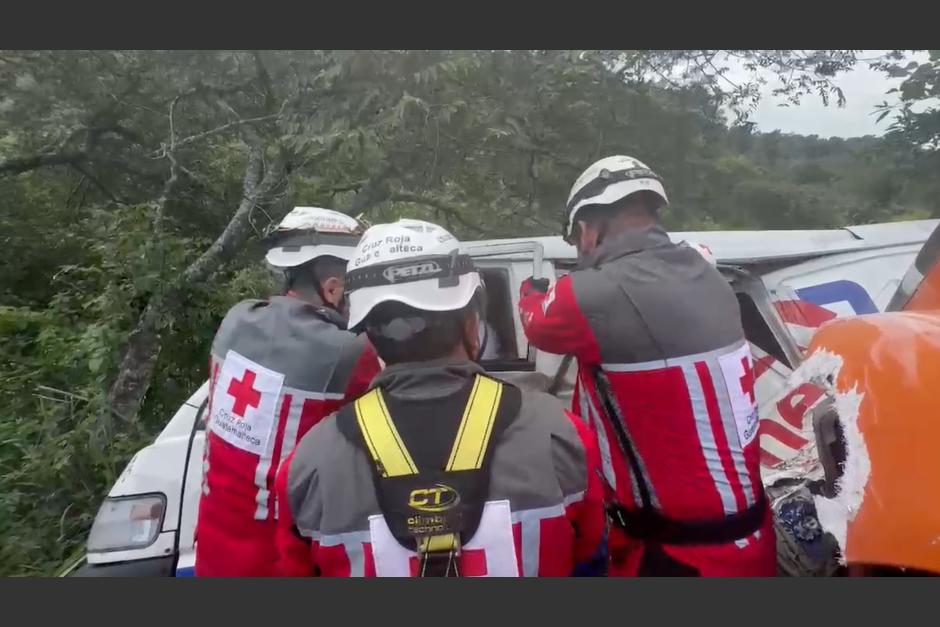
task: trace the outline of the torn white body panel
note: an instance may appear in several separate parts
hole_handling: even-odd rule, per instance
[[[791,385],[797,385],[803,382],[811,382],[822,387],[833,401],[835,410],[840,421],[845,439],[846,455],[843,475],[836,481],[836,496],[832,499],[819,496],[813,497],[819,520],[823,527],[835,537],[843,554],[845,550],[848,524],[860,510],[871,471],[870,457],[863,437],[858,425],[859,410],[864,397],[855,383],[849,390],[840,390],[836,382],[843,363],[840,355],[824,350],[817,350],[792,374]]]
[[[801,405],[802,396],[798,395],[800,387],[805,383],[811,382],[811,378],[804,375],[804,370],[791,371],[780,366],[774,374],[775,380],[769,382],[779,387],[776,391],[767,393],[761,406],[763,421],[771,420],[799,437],[805,444],[799,449],[782,452],[777,455],[782,461],[772,466],[761,465],[762,480],[765,486],[771,486],[783,480],[796,479],[811,481],[823,478],[823,470],[818,457],[816,440],[811,419],[811,411],[823,398],[806,405],[798,428],[783,418],[779,409],[782,403],[795,403]],[[762,447],[776,454],[779,447],[786,446],[778,443],[766,433],[761,442]],[[765,373],[765,378],[771,377]],[[774,389],[768,386],[768,390]]]

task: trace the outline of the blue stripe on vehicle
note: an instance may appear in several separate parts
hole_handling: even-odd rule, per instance
[[[847,301],[857,315],[875,313],[879,311],[866,290],[856,282],[847,280],[838,280],[828,283],[797,289],[796,293],[800,299],[821,306],[842,301]]]

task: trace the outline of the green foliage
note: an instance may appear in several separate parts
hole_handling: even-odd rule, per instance
[[[162,319],[163,353],[154,378],[159,382],[148,396],[139,423],[119,422],[119,432],[103,433],[98,417],[104,411],[103,390],[118,364],[120,350],[146,297],[166,281],[206,245],[205,238],[173,237],[157,255],[140,207],[116,213],[92,212],[68,236],[83,243],[85,258],[44,275],[31,268],[34,289],[47,291],[47,302],[32,301],[31,306],[0,306],[0,350],[3,376],[0,380],[0,532],[0,574],[49,574],[82,543],[102,497],[131,455],[160,430],[182,401],[204,380],[204,369],[214,329],[229,306],[243,298],[273,292],[269,275],[257,264],[237,266],[216,281],[187,293],[186,304]]]
[[[804,162],[796,165],[791,168],[790,177],[795,183],[802,184],[822,184],[832,182],[835,178],[834,174],[818,163],[814,162]]]
[[[777,229],[792,228],[795,224],[802,228],[823,228],[835,226],[836,215],[823,206],[819,197],[788,182],[758,180],[760,181],[743,181],[734,187],[730,199],[730,205],[739,225],[753,220],[766,228]]]
[[[361,214],[372,223],[405,215],[439,221],[464,239],[559,233],[567,191],[577,174],[593,160],[616,152],[636,155],[663,175],[672,203],[663,216],[670,228],[807,228],[938,215],[940,193],[907,135],[925,132],[927,120],[885,138],[826,139],[754,132],[745,119],[755,100],[756,78],[730,87],[719,71],[727,58],[738,57],[748,71],[769,67],[788,77],[780,93],[794,101],[807,94],[842,97],[830,79],[854,61],[853,51],[315,51],[245,52],[92,51],[88,52],[0,51],[0,314],[0,574],[48,574],[80,548],[101,499],[132,453],[156,434],[184,399],[203,381],[212,334],[229,307],[243,298],[268,295],[278,289],[263,266],[258,234],[294,204],[329,206]],[[158,311],[159,353],[148,392],[137,415],[111,419],[106,395],[122,364],[122,356],[143,311],[171,293],[173,305]],[[209,279],[183,284],[181,279],[229,226],[245,192],[250,145],[260,147],[265,174],[282,160],[290,174],[267,201],[251,206],[246,224]],[[914,98],[936,90],[935,76],[922,69],[905,93]],[[730,127],[723,113],[729,106],[738,124]]]

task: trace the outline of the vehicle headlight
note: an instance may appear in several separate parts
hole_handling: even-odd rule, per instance
[[[124,497],[106,498],[99,510],[92,526],[87,544],[87,552],[102,552],[138,549],[151,545],[157,538],[160,532],[166,508],[166,497],[161,494],[148,494]]]

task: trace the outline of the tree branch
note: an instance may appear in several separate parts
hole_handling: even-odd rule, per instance
[[[243,181],[243,195],[238,207],[225,229],[207,250],[184,271],[180,281],[180,285],[190,285],[204,281],[230,257],[232,253],[244,243],[249,224],[248,220],[251,211],[255,206],[266,204],[273,198],[275,190],[284,182],[286,163],[282,156],[275,157],[265,173],[263,154],[260,144],[255,144],[251,147]]]
[[[190,89],[179,94],[182,98],[188,98],[194,96],[212,95],[216,96],[227,95],[241,92],[255,81],[255,77],[225,88],[219,88],[201,83],[196,85]],[[173,99],[166,99],[162,104],[169,104]]]
[[[174,115],[175,109],[182,96],[176,96],[170,104],[168,114],[169,122],[170,144],[169,153],[176,149],[176,138],[174,124]]]
[[[170,163],[170,173],[164,184],[160,196],[155,203],[153,220],[154,232],[158,238],[162,237],[162,226],[164,213],[170,196],[179,178],[179,166],[175,157],[173,150],[167,150],[166,157]]]
[[[681,86],[676,83],[662,72],[660,68],[650,61],[647,61],[646,66],[651,69],[663,79],[668,85],[674,89],[681,89]]]
[[[179,140],[175,144],[177,148],[185,146],[210,136],[222,133],[230,129],[252,124],[272,119],[279,117],[279,113],[254,118],[237,120],[220,126],[213,129],[189,136]],[[158,156],[161,151],[156,151],[150,156]]]
[[[204,282],[236,251],[241,249],[246,237],[249,213],[254,206],[267,202],[284,179],[285,163],[279,154],[262,178],[263,164],[263,151],[260,143],[252,143],[243,183],[243,197],[229,223],[213,244],[176,279],[165,291],[153,295],[144,310],[131,334],[115,380],[108,393],[106,405],[110,412],[126,420],[135,419],[149,387],[161,349],[159,321],[168,309],[178,305],[187,288]],[[171,164],[171,174],[164,187],[163,199],[171,190],[176,170],[175,160],[171,151],[166,154]],[[104,415],[100,418],[108,432],[111,424],[110,415]]]
[[[70,164],[72,168],[73,168],[89,181],[115,203],[122,206],[129,204],[119,198],[97,178],[93,175],[82,165],[81,160],[80,160]]]
[[[82,175],[78,182],[69,194],[66,200],[65,204],[66,208],[71,206],[71,202],[73,198],[76,193],[84,184],[87,179],[86,175]]]
[[[350,183],[331,186],[322,190],[322,192],[327,193],[334,197],[338,193],[353,191],[357,192],[365,186],[369,181],[357,181]]]
[[[401,190],[389,194],[388,199],[393,201],[406,202],[424,205],[434,209],[450,217],[463,226],[481,235],[494,236],[494,233],[482,227],[467,220],[463,214],[469,210],[461,205],[445,199],[427,194],[422,194]]]
[[[719,68],[715,66],[712,60],[714,55],[706,59],[706,61],[712,68],[715,72],[715,74],[724,80],[729,84],[737,91],[741,91],[742,87],[729,79],[725,76],[723,72]]]
[[[113,133],[112,134],[122,137],[130,142],[141,146],[145,146],[145,142],[142,136],[136,132],[119,124],[113,124],[102,127],[91,128],[90,130],[99,134]]]
[[[261,57],[260,51],[256,50],[252,52],[259,82],[264,94],[265,100],[265,109],[269,111],[273,111],[275,99],[274,91],[270,74],[265,66]]]
[[[80,150],[72,150],[63,152],[45,153],[34,155],[29,157],[17,158],[4,161],[0,161],[0,174],[9,174],[16,175],[39,168],[48,166],[67,165],[73,165],[84,159],[86,155],[84,151]]]
[[[164,184],[160,195],[154,204],[154,211],[152,222],[155,235],[162,243],[162,231],[165,209],[171,194],[179,178],[179,165],[175,157],[175,151],[177,146],[174,122],[175,109],[182,96],[176,96],[169,106],[168,116],[169,122],[169,146],[163,144],[163,156],[170,162],[170,170],[169,175]]]
[[[33,170],[49,166],[67,165],[74,166],[88,157],[96,147],[101,136],[107,133],[113,133],[140,144],[140,138],[130,130],[115,124],[104,126],[89,126],[77,128],[70,133],[68,137],[61,141],[56,150],[48,150],[35,155],[0,161],[0,174],[18,175]],[[87,134],[81,148],[67,148],[82,132]]]

